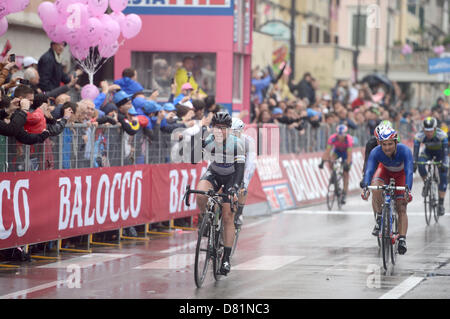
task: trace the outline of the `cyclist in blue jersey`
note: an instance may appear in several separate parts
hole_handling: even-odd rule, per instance
[[[209,135],[203,143],[202,147],[206,152],[206,156],[211,162],[206,172],[202,177],[197,187],[198,190],[205,191],[212,189],[217,192],[221,189],[224,193],[229,195],[228,199],[224,200],[222,210],[224,226],[224,253],[221,268],[221,274],[226,275],[230,272],[231,266],[229,258],[231,253],[235,234],[234,218],[230,203],[237,202],[237,194],[243,181],[245,169],[245,147],[243,141],[237,137],[231,134],[232,117],[226,112],[217,112],[212,119],[213,134]],[[206,195],[197,195],[197,203],[201,213],[205,212],[207,201]]]
[[[413,184],[413,158],[411,150],[405,145],[398,142],[397,133],[393,128],[385,127],[378,132],[378,140],[380,145],[374,148],[371,152],[368,159],[363,181],[363,190],[361,195],[364,200],[367,200],[370,194],[367,186],[371,184],[375,186],[380,186],[389,184],[391,178],[394,178],[396,186],[407,186],[408,191],[396,191],[396,210],[398,214],[399,222],[398,253],[403,255],[407,252],[406,239],[406,235],[408,226],[407,209],[407,203],[412,200],[412,196],[410,192]],[[373,190],[374,202],[374,209],[377,214],[377,221],[372,234],[378,236],[381,226],[381,218],[383,199],[381,190]]]
[[[424,164],[417,165],[416,161],[423,162],[430,160],[434,157],[436,161],[441,161],[442,164],[439,167],[439,197],[438,214],[441,216],[445,214],[444,202],[447,186],[447,176],[449,164],[448,153],[448,136],[444,131],[437,127],[438,125],[437,119],[433,117],[427,117],[423,122],[423,130],[417,133],[414,139],[414,172],[419,168],[419,173],[423,180],[425,180],[427,173]],[[419,154],[419,150],[422,143],[425,145],[424,151]],[[422,196],[425,196],[425,188],[422,193]]]

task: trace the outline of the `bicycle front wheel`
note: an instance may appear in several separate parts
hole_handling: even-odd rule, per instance
[[[327,196],[326,194],[327,202],[327,206],[329,211],[331,211],[333,207],[334,202],[336,197],[336,193],[335,186],[336,186],[335,179],[335,173],[333,172],[332,176],[330,179],[330,181],[328,187]]]
[[[211,223],[208,216],[204,216],[198,234],[198,238],[196,248],[194,273],[196,286],[199,288],[203,285],[204,280],[205,280],[211,256],[212,245],[211,232]]]
[[[389,258],[391,246],[391,243],[389,227],[389,207],[387,206],[383,206],[382,219],[381,232],[382,230],[381,246],[383,262],[383,266],[386,271],[388,268],[389,262]]]
[[[393,235],[391,239],[391,256],[392,264],[396,265],[395,264],[398,250],[398,239],[397,241],[398,235],[398,218],[396,213],[393,214],[392,225]]]

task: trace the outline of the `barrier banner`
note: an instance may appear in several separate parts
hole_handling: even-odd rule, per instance
[[[2,173],[2,180],[0,184],[0,249],[34,243],[117,229],[123,227],[147,223],[151,207],[150,197],[151,191],[151,167],[147,165],[136,165],[134,166],[64,170],[53,170],[17,173]]]
[[[300,155],[290,154],[275,156],[259,156],[257,162],[257,168],[260,175],[262,188],[266,194],[269,204],[273,212],[321,202],[326,198],[327,187],[330,176],[330,172],[326,166],[322,170],[318,168],[323,152],[318,153],[307,153]],[[364,160],[362,148],[354,148],[353,153],[352,166],[350,171],[349,186],[349,192],[359,189],[359,185],[362,175],[362,169]]]
[[[187,207],[182,200],[185,193],[186,186],[189,185],[191,189],[196,189],[202,175],[206,172],[207,166],[206,161],[198,164],[187,164],[183,163],[175,164],[164,164],[152,165],[152,181],[153,187],[151,196],[153,205],[149,222],[165,221],[179,218],[192,216],[199,213],[196,203],[196,194],[190,194],[190,207]]]

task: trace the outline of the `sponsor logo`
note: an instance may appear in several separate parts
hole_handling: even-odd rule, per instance
[[[200,176],[197,173],[197,168],[187,169],[174,169],[169,171],[170,187],[169,210],[170,214],[183,212],[184,211],[191,211],[197,209],[195,194],[191,194],[189,199],[190,205],[189,207],[184,204],[183,199],[187,185],[191,185],[191,188],[195,188],[200,178],[206,172],[207,168],[206,166],[202,168]]]
[[[112,223],[116,222],[121,218],[124,222],[130,218],[137,218],[141,212],[142,189],[142,181],[143,175],[141,170],[133,172],[117,173],[111,178],[106,174],[102,174],[97,185],[92,185],[92,176],[86,175],[83,184],[81,176],[74,177],[74,179],[67,177],[63,177],[59,178],[60,197],[58,230],[60,231],[69,228],[91,226],[95,224],[101,225],[104,224],[108,216]],[[91,203],[91,193],[94,192],[95,202]]]

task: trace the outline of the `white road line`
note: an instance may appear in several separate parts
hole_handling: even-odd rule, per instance
[[[302,210],[297,209],[295,210],[289,210],[282,212],[282,214],[303,215],[373,215],[373,212],[369,210],[365,211],[339,211],[317,210]],[[425,213],[415,212],[408,212],[407,215],[410,216],[423,216],[424,214]]]
[[[0,299],[13,299],[22,296],[26,296],[27,294],[46,289],[56,286],[63,285],[66,283],[66,280],[58,280],[60,281],[55,281],[40,285],[27,289],[1,296],[0,295]]]
[[[161,250],[160,253],[172,253],[177,252],[177,251],[186,249],[195,248],[197,243],[197,240],[196,240],[183,244],[183,245],[170,248],[169,249]],[[272,220],[275,216],[271,216],[261,220],[253,222],[254,223],[245,224],[245,221],[242,227],[243,231],[244,230],[248,228],[254,227]]]
[[[416,286],[422,281],[426,278],[422,277],[419,277],[411,276],[402,282],[402,283],[395,287],[391,290],[380,297],[378,298],[381,299],[398,299]]]

